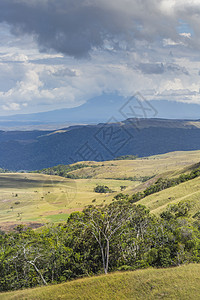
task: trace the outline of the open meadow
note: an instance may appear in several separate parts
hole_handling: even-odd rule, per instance
[[[47,222],[60,222],[65,221],[71,212],[82,210],[85,206],[93,204],[98,205],[106,204],[111,202],[114,196],[121,192],[121,187],[124,187],[123,193],[130,195],[140,190],[155,182],[158,177],[170,177],[177,176],[183,172],[187,172],[190,166],[199,163],[200,151],[193,151],[189,152],[175,152],[141,159],[131,160],[120,160],[100,162],[88,162],[86,167],[68,173],[75,175],[77,179],[73,179],[52,175],[48,175],[33,173],[14,173],[0,174],[0,225],[2,230],[7,230],[14,227],[18,224],[27,224],[36,228]],[[149,196],[138,202],[145,205],[154,213],[158,213],[165,209],[168,203],[176,203],[183,199],[194,201],[194,211],[200,209],[198,200],[199,195],[200,179],[196,179],[177,186]],[[94,188],[98,185],[106,185],[113,191],[110,193],[95,193]]]

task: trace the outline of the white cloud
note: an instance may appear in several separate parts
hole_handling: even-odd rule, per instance
[[[191,33],[187,33],[183,32],[185,33],[180,33],[180,37],[181,36],[188,38],[191,38],[192,37]]]
[[[9,103],[5,105],[2,105],[2,109],[6,111],[16,111],[20,110],[20,105],[18,103],[12,102],[13,103]]]

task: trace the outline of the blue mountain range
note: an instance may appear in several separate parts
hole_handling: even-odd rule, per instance
[[[200,105],[196,104],[191,104],[179,102],[162,100],[160,101],[155,100],[147,101],[139,93],[131,97],[123,97],[116,94],[106,94],[90,99],[80,106],[72,108],[65,108],[51,111],[28,114],[18,114],[10,116],[4,116],[0,117],[0,126],[8,126],[32,125],[64,123],[72,125],[73,124],[97,124],[103,122],[118,122],[130,118],[154,118],[177,119],[200,119]]]

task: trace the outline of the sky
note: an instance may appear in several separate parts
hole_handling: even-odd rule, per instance
[[[91,98],[106,93],[130,97],[139,91],[146,100],[160,100],[177,101],[200,104],[200,0],[195,0],[86,0],[0,0],[0,116],[5,115],[46,111],[62,108],[69,108],[79,106]]]

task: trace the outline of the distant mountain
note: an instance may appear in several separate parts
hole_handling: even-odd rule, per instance
[[[43,128],[48,129],[48,126],[53,125],[54,128],[61,128],[62,124],[70,125],[75,124],[96,124],[102,122],[107,122],[113,118],[116,121],[121,121],[127,118],[141,117],[176,119],[200,119],[200,105],[169,101],[145,101],[143,97],[139,93],[132,97],[127,98],[113,94],[104,94],[98,97],[92,98],[85,103],[77,107],[71,108],[65,108],[57,110],[45,112],[29,114],[21,114],[10,116],[4,116],[0,117],[0,129],[4,128],[4,130],[11,128],[21,128],[25,129],[30,127],[35,128]],[[131,109],[128,114],[128,108],[132,108]],[[142,109],[143,104],[145,109],[143,111]]]
[[[17,131],[11,132],[0,131],[0,167],[5,169],[16,170],[34,170],[61,164],[69,164],[79,161],[98,161],[109,160],[124,155],[137,155],[140,157],[165,153],[175,151],[200,150],[200,121],[177,120],[157,119],[153,118],[149,119],[144,118],[140,119],[134,118],[130,118],[122,122],[101,123],[97,125],[73,126],[55,131]]]
[[[15,126],[26,126],[31,125],[50,124],[55,123],[59,124],[63,123],[68,124],[95,124],[101,122],[107,122],[112,116],[114,111],[116,116],[120,121],[124,118],[119,114],[118,109],[122,106],[124,102],[124,98],[116,95],[102,95],[102,96],[91,99],[82,105],[72,108],[66,108],[45,112],[29,114],[19,114],[11,116],[0,116],[0,129],[2,125],[3,126],[13,127]]]

